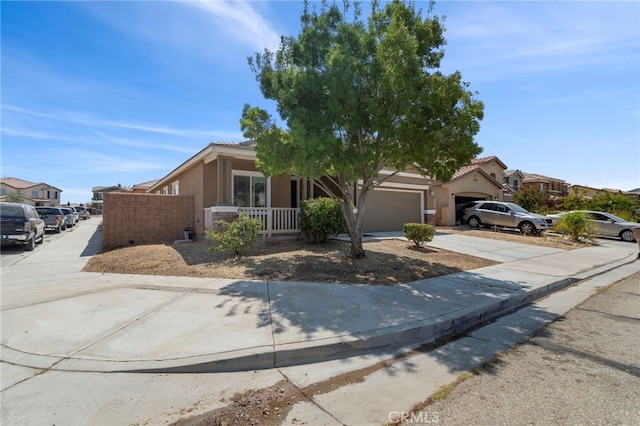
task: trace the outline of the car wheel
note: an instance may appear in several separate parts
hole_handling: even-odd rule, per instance
[[[474,227],[475,228],[480,227],[481,223],[480,219],[478,217],[474,216],[473,216],[468,219],[468,223],[470,227]]]
[[[522,222],[519,226],[521,233],[535,235],[537,231],[535,227],[531,222],[525,221],[526,222]]]
[[[36,244],[43,244],[44,242],[45,233],[44,230],[40,238],[41,239],[37,239],[35,240]]]
[[[62,224],[59,224],[57,228],[55,229],[55,233],[61,233],[62,229]]]
[[[635,238],[632,231],[630,230],[624,230],[619,235],[622,240],[628,242],[634,242],[635,240]]]
[[[35,248],[35,239],[36,237],[34,233],[34,236],[28,240],[26,245],[24,247],[25,250],[28,251],[33,251]]]

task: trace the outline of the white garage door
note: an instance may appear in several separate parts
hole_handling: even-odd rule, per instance
[[[404,223],[413,222],[421,223],[421,212],[420,193],[416,192],[410,192],[388,191],[378,189],[370,192],[367,198],[364,216],[364,232],[402,231]]]

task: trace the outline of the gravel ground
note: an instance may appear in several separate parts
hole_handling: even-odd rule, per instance
[[[524,343],[501,355],[497,360],[473,377],[457,385],[449,396],[418,409],[424,413],[437,414],[438,424],[449,425],[640,425],[640,273],[615,284],[572,310],[563,318],[553,323]]]

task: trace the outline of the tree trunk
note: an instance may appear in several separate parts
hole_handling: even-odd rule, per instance
[[[350,229],[351,256],[353,260],[362,259],[367,258],[363,247],[362,236],[362,226],[360,229],[352,233]]]
[[[366,258],[362,240],[363,236],[363,224],[362,220],[364,211],[364,200],[366,197],[363,192],[360,199],[362,202],[359,206],[356,214],[353,213],[353,207],[350,199],[349,201],[345,195],[343,198],[343,214],[346,220],[350,238],[351,250],[351,256],[354,260]]]

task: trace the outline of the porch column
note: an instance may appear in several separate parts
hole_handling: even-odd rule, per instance
[[[232,180],[232,163],[231,159],[224,157],[218,157],[217,180],[217,190],[216,205],[233,205],[231,192]]]

